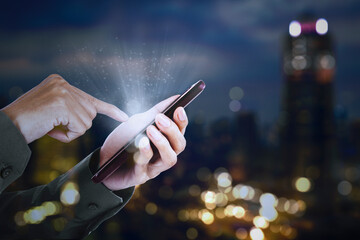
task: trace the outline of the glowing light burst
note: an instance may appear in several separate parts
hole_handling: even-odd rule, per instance
[[[70,83],[99,99],[109,102],[117,106],[124,111],[130,116],[137,113],[145,111],[160,101],[175,94],[179,94],[197,80],[203,78],[203,74],[208,72],[209,54],[208,50],[199,50],[192,46],[173,44],[158,45],[151,43],[137,43],[127,44],[112,40],[106,47],[83,47],[71,52],[71,50],[67,50],[68,53],[59,57],[58,61],[59,68],[58,72],[64,76]],[[111,128],[115,127],[113,124],[104,123]]]
[[[144,54],[143,52],[138,52],[130,51],[126,57],[124,58],[113,59],[116,67],[115,73],[114,73],[118,80],[118,87],[121,88],[121,93],[125,99],[125,105],[124,110],[130,115],[144,111],[152,106],[148,104],[160,100],[155,98],[166,92],[169,85],[174,86],[176,81],[171,73],[172,64],[173,66],[175,55],[165,55],[165,57],[160,56],[156,51],[151,51],[151,53]]]

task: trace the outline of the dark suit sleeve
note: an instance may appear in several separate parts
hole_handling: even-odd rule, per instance
[[[31,152],[23,136],[20,132],[12,122],[7,116],[7,115],[0,111],[0,194],[4,189],[18,178],[24,171],[30,158]]]
[[[49,238],[53,239],[58,238],[75,239],[84,237],[94,230],[104,221],[117,213],[130,199],[134,191],[133,187],[119,191],[113,192],[108,189],[102,184],[94,184],[91,180],[92,173],[91,167],[96,166],[99,158],[99,148],[88,156],[66,173],[57,178],[53,181],[46,185],[39,186],[28,190],[16,192],[5,192],[0,195],[0,224],[1,228],[0,237],[2,239],[7,237],[12,238],[16,237],[23,238]],[[23,137],[17,130],[15,126],[8,122],[10,120],[2,115],[0,118],[0,123],[7,122],[0,127],[8,126],[7,135],[0,135],[1,142],[6,137],[11,140],[7,143],[7,148],[0,147],[0,161],[5,161],[4,169],[10,165],[17,175],[3,179],[1,183],[3,189],[20,176],[26,166],[31,151],[25,147]],[[41,220],[34,223],[24,222],[22,218],[22,224],[16,222],[19,212],[23,214],[42,205],[46,202],[57,203],[61,207],[58,213],[42,217]],[[77,204],[64,204],[61,198],[64,188],[69,183],[76,186],[79,198]],[[19,138],[22,140],[15,144],[11,138]],[[12,153],[13,148],[24,152]],[[71,193],[68,197],[72,198]]]

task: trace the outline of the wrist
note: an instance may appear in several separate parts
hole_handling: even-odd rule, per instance
[[[24,137],[27,142],[28,143],[29,143],[27,138],[25,134],[24,134],[19,121],[17,114],[13,111],[10,111],[12,110],[8,108],[10,107],[6,107],[0,110],[2,111],[2,112],[8,116],[8,117],[19,131]]]

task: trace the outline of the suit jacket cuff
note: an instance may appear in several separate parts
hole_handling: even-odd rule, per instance
[[[77,184],[80,198],[75,207],[75,217],[68,226],[70,228],[65,228],[62,232],[67,235],[62,237],[74,236],[78,235],[71,230],[82,229],[85,226],[81,226],[84,222],[88,223],[85,233],[80,235],[86,235],[97,228],[102,222],[114,215],[123,208],[130,199],[134,191],[134,187],[114,192],[113,192],[100,183],[96,184],[92,182],[91,177],[94,175],[90,168],[99,162],[99,153],[100,149],[97,149],[67,173],[60,180],[62,186],[70,181]],[[77,223],[79,223],[79,228],[76,227]]]
[[[31,155],[31,151],[26,142],[25,139],[21,133],[6,114],[0,111],[0,132],[1,136],[0,141],[0,193],[9,185],[22,175],[27,165]]]

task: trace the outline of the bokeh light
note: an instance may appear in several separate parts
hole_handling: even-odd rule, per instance
[[[222,219],[226,217],[225,213],[225,209],[223,208],[216,208],[215,212],[215,216],[220,219]]]
[[[319,35],[323,35],[327,33],[328,31],[328,23],[325,19],[321,18],[316,21],[316,31]]]
[[[299,206],[297,201],[293,199],[292,199],[285,201],[284,207],[285,211],[290,214],[294,214],[299,210]]]
[[[216,205],[221,207],[225,206],[228,202],[228,198],[226,194],[219,192],[221,193],[217,193],[215,198],[216,204]]]
[[[231,204],[230,204],[226,206],[225,210],[225,214],[227,217],[231,217],[235,215],[232,214],[234,214],[233,210],[235,206]]]
[[[37,224],[44,220],[46,216],[45,209],[44,211],[43,207],[36,207],[34,208],[29,210],[24,213],[24,218],[25,222],[32,224]]]
[[[296,56],[292,59],[291,63],[292,67],[296,70],[304,70],[307,66],[308,63],[305,57],[306,56]]]
[[[189,220],[189,212],[185,210],[181,210],[177,213],[179,214],[177,215],[179,220],[184,222],[188,220]]]
[[[232,179],[231,175],[227,172],[223,172],[219,174],[217,178],[218,186],[225,188],[229,187],[232,183]]]
[[[80,195],[79,193],[77,184],[73,182],[69,182],[64,185],[64,186],[60,196],[60,201],[65,205],[73,205],[77,203],[80,199]]]
[[[27,225],[26,224],[26,222],[24,218],[24,212],[22,211],[20,211],[16,213],[14,217],[14,222],[15,220],[16,225],[21,226]]]
[[[147,203],[145,207],[145,211],[150,215],[154,215],[158,210],[158,208],[156,204],[151,202]]]
[[[273,207],[277,205],[277,199],[273,194],[269,193],[265,193],[260,196],[260,200],[259,200],[261,205],[264,207],[266,206]]]
[[[233,100],[229,103],[229,107],[232,112],[238,112],[241,108],[241,103],[237,100]]]
[[[229,97],[233,100],[241,100],[243,98],[244,94],[244,92],[242,88],[236,86],[236,87],[231,88],[229,92]]]
[[[307,192],[309,191],[311,187],[311,183],[309,179],[304,177],[300,177],[296,179],[295,184],[296,189],[300,192]]]
[[[262,216],[268,220],[270,222],[274,221],[278,216],[278,214],[275,208],[268,206],[266,207],[264,207],[260,208],[259,212],[261,216]]]
[[[350,182],[345,180],[344,180],[342,181],[338,184],[338,185],[337,189],[340,194],[345,196],[350,194],[352,190],[352,186]]]
[[[197,185],[192,185],[188,188],[190,189],[188,190],[190,195],[194,197],[196,197],[200,195],[201,194],[201,190],[199,186]]]
[[[289,34],[293,37],[298,37],[301,33],[301,26],[299,22],[297,21],[292,21],[291,23],[290,21],[289,28]]]
[[[335,58],[329,54],[327,54],[325,55],[320,58],[320,62],[319,63],[321,68],[326,69],[333,69],[335,66],[335,62],[336,64]]]
[[[55,230],[59,232],[61,232],[65,227],[67,223],[67,222],[66,218],[62,217],[58,217],[60,218],[57,218],[53,220],[52,219],[52,224]]]
[[[209,225],[213,223],[214,221],[214,216],[211,212],[207,211],[201,214],[201,219],[205,224]]]
[[[254,217],[253,221],[254,225],[258,228],[262,228],[264,229],[268,227],[269,226],[269,222],[263,217],[261,216],[258,216]]]
[[[58,212],[59,208],[60,207],[56,206],[53,202],[44,202],[42,205],[45,211],[46,215],[52,215]]]
[[[204,199],[203,199],[205,203],[215,203],[216,199],[216,195],[215,192],[211,191],[208,191],[204,192]]]
[[[198,231],[194,228],[189,228],[188,230],[187,228],[186,235],[188,239],[196,239],[198,236]]]
[[[257,228],[252,228],[250,231],[250,236],[252,240],[263,240],[265,236],[264,235],[263,231],[261,229]]]
[[[248,235],[247,230],[243,228],[239,228],[235,231],[237,232],[235,233],[237,238],[240,240],[246,239]]]
[[[237,218],[239,219],[243,217],[245,214],[245,209],[243,207],[239,206],[236,206],[232,208],[232,215]]]

